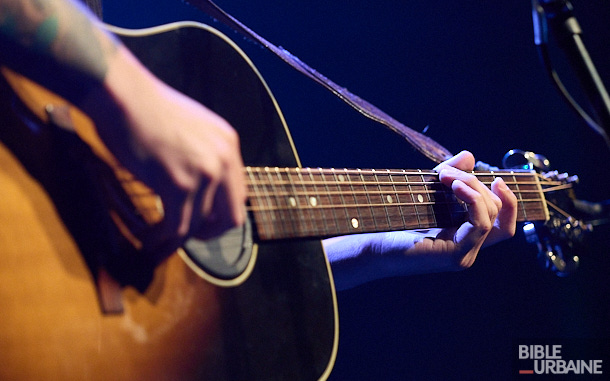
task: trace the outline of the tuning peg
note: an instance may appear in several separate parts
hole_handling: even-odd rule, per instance
[[[540,171],[544,171],[550,169],[550,161],[545,156],[529,151],[525,151],[517,149],[510,149],[504,156],[502,160],[502,164],[505,169],[535,169]]]

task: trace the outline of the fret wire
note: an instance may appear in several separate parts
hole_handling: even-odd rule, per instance
[[[414,213],[405,213],[404,215],[407,217],[417,217],[417,213],[412,212]],[[312,221],[320,221],[325,218],[321,215],[319,216],[310,220]],[[469,213],[467,211],[463,211],[461,212],[457,212],[454,214],[458,215],[461,215],[465,216]],[[377,226],[377,231],[385,231],[389,229],[386,227],[381,227]],[[318,233],[316,232],[308,232],[298,231],[298,230],[294,232],[295,234],[304,233]],[[422,226],[427,224],[422,222]],[[383,205],[378,205],[379,208]],[[353,206],[356,207],[363,207],[361,206]],[[461,220],[457,222],[461,222],[464,220]],[[392,230],[396,228],[397,227],[393,227]],[[253,211],[257,213],[257,210]],[[365,227],[363,228],[367,229],[369,228]],[[348,208],[350,207],[352,206],[348,206]],[[323,235],[325,234],[321,234],[319,235]],[[421,216],[421,211],[420,214]]]
[[[469,172],[473,174],[477,177],[480,177],[493,175],[497,177],[507,177],[518,183],[524,183],[516,179],[519,177],[538,177],[546,184],[556,185],[564,184],[560,181],[547,178],[537,173],[528,171],[524,172],[507,171],[503,172],[482,172],[474,171],[476,172]],[[402,176],[407,175],[427,175],[436,176],[439,174],[434,171],[430,171],[398,170],[391,170],[386,170],[389,174],[393,174]],[[374,170],[367,170],[359,169],[361,170],[353,169],[355,170],[344,169],[346,174],[358,174],[360,171],[362,174],[373,173]],[[320,169],[322,173],[331,174],[332,170],[330,169]],[[290,169],[286,168],[284,169],[280,169],[287,172]],[[258,167],[251,167],[254,169],[261,169]]]
[[[401,206],[407,206],[428,205],[441,204],[437,202],[424,202],[426,203],[416,202],[415,200],[411,203],[401,203],[395,204]],[[523,203],[530,202],[540,202],[544,200],[540,198],[526,199],[521,197],[519,201]],[[323,206],[317,206],[321,208],[334,207],[341,207],[347,205],[343,199],[343,204]],[[413,191],[405,192],[397,191],[397,194],[421,194],[425,192],[419,192]],[[346,194],[352,195],[355,191],[353,192],[330,192],[333,194],[338,194],[342,196]],[[519,193],[540,193],[535,191],[520,191]],[[351,205],[357,205],[361,207],[365,207],[369,204],[348,204]],[[445,192],[448,194],[453,194],[450,192]],[[384,206],[384,204],[377,204],[381,206]],[[282,193],[280,194],[290,194],[288,193]],[[375,203],[371,205],[376,205]]]
[[[391,185],[393,182],[386,182],[382,181],[378,182],[368,181],[353,181],[353,184],[360,185]],[[540,184],[539,182],[534,180],[529,182],[521,181],[515,181],[513,182],[505,180],[506,185],[535,185]],[[409,181],[413,185],[431,185],[438,184],[440,183],[439,179],[434,181]],[[554,186],[559,187],[571,188],[573,186],[570,184],[565,184],[560,182],[556,182],[557,185]],[[480,181],[489,187],[493,183],[491,182]],[[543,183],[546,187],[556,183],[545,182]],[[314,181],[315,185],[323,185],[323,183]],[[496,176],[501,177],[504,179],[504,176]],[[262,183],[264,184],[264,180]]]
[[[431,172],[421,171],[421,173],[415,172],[397,172],[389,169],[385,170],[389,174],[403,176],[405,175],[410,176],[421,176],[419,175],[438,177],[439,173],[437,172]],[[475,176],[476,177],[488,177],[492,175],[509,177],[512,178],[513,174],[508,171],[506,172],[465,172]],[[357,169],[352,170],[343,168],[344,173],[354,175],[358,175],[361,173],[364,175],[373,175],[375,171],[379,173],[380,169],[373,170]],[[515,181],[518,181],[517,177],[527,178],[537,175],[535,172],[528,173],[514,173]],[[561,183],[561,181],[539,176],[535,176],[546,182],[557,182]],[[324,173],[329,174],[333,173],[328,169],[320,168]],[[280,168],[280,170],[285,171],[292,169],[297,169],[296,168]],[[262,169],[265,167],[253,167],[253,169]]]
[[[348,194],[353,194],[351,193],[360,194],[366,194],[364,193],[373,194],[379,194],[379,191],[356,191],[352,192],[340,191],[329,191],[329,194],[333,195],[337,195],[341,193]],[[425,191],[423,190],[419,192],[409,191],[397,191],[397,194],[406,194],[415,193],[419,194],[426,193],[437,193],[440,191]],[[536,194],[540,194],[541,192],[540,190],[520,190],[519,192],[523,194],[533,193]],[[278,192],[277,195],[290,195],[295,194],[288,192]],[[446,193],[452,194],[453,192],[447,189]],[[298,193],[297,191],[296,195],[303,195],[306,193]],[[411,185],[409,184],[401,184],[404,185]],[[387,192],[381,192],[382,194]],[[535,185],[534,183],[530,185]],[[434,183],[433,185],[438,183]]]
[[[273,181],[273,174],[271,168],[265,166],[265,172],[266,176],[269,180],[269,184],[266,184],[265,188],[268,189],[269,194],[269,198],[273,204],[279,207],[279,201],[277,197],[277,186],[278,186],[277,182]],[[278,224],[278,221],[282,220],[281,216],[274,214],[273,219],[273,230],[283,230],[284,228],[283,224]]]
[[[317,206],[316,208],[328,209],[337,208],[335,209],[344,208],[357,208],[376,207],[381,208],[387,205],[383,204],[339,204],[337,205],[329,205]],[[429,206],[446,204],[453,205],[461,206],[463,204],[460,202],[448,203],[434,202],[430,201],[421,203],[420,202],[414,203],[397,203],[396,206]],[[542,200],[536,199],[525,199],[521,200],[518,200],[519,203],[523,204],[530,203],[539,202]],[[306,206],[303,206],[295,208],[283,207],[278,207],[275,209],[283,209],[287,210],[300,209],[312,209],[312,207]],[[256,207],[251,207],[247,210],[260,211],[265,209],[260,209]]]
[[[377,222],[372,204],[369,193],[367,192],[366,183],[364,180],[362,172],[361,173],[360,169],[358,173],[361,180],[362,180],[363,188],[365,192],[366,197],[367,201],[368,199],[369,209],[371,213],[371,216],[374,228],[377,232],[378,229]],[[364,221],[361,222],[364,223]]]
[[[401,182],[406,185],[407,191],[400,193],[408,195],[405,200],[405,197],[399,198],[404,201],[400,201],[401,206],[406,205],[409,214],[413,213],[416,218],[415,225],[414,227],[418,228],[424,227],[420,215],[418,212],[413,191],[413,186],[409,180],[409,176],[405,169],[404,174],[399,175],[399,178],[403,178],[405,181]],[[413,227],[409,222],[405,220],[405,228],[409,227]]]
[[[262,189],[263,197],[267,204],[269,209],[271,209],[268,214],[269,218],[267,220],[268,235],[273,235],[277,234],[276,228],[277,224],[277,217],[273,211],[274,207],[273,206],[273,202],[268,191],[267,186],[269,184],[260,182],[258,184],[263,186]],[[258,172],[260,179],[267,173],[267,168],[263,168],[262,172]]]
[[[496,176],[495,172],[494,171],[490,171],[490,175],[492,176],[492,180],[489,184],[489,188],[491,188],[491,184],[493,184],[493,183],[497,177]],[[484,181],[483,184],[485,184]],[[506,181],[505,182],[506,184]],[[519,202],[518,203],[519,205]]]
[[[548,179],[551,177],[546,177],[536,172],[527,170],[526,171],[504,170],[498,171],[467,171],[470,173],[490,176],[493,173],[497,175],[518,176],[523,176],[525,177],[535,175],[544,179]],[[401,175],[413,175],[418,176],[422,174],[427,175],[435,175],[439,173],[433,170],[411,169],[386,169],[392,174]],[[372,174],[373,171],[377,171],[380,169],[352,168],[354,169],[344,168],[347,173],[358,174],[359,171],[366,174],[368,172]],[[332,168],[320,168],[328,174],[332,173]],[[297,167],[292,168],[282,167],[281,170],[291,170]],[[255,169],[265,168],[263,167],[251,167]]]
[[[356,221],[357,223],[356,225],[353,221],[353,216],[350,220],[350,225],[353,231],[353,229],[357,229],[361,227],[364,220],[361,213],[361,208],[356,208],[356,211],[358,218]],[[358,205],[358,201],[355,195],[357,193],[355,193],[351,177],[348,170],[344,169],[350,188],[352,192],[352,196],[354,200],[354,205]]]
[[[285,212],[280,214],[280,220],[281,229],[285,231],[289,229],[292,234],[294,234],[298,231],[298,227],[294,219],[294,215],[293,210],[289,207],[287,207],[282,210]],[[281,181],[280,185],[282,186],[283,192],[279,192],[275,195],[277,200],[276,205],[289,205],[288,197],[279,197],[281,196],[290,194],[286,186],[291,183],[288,181]],[[281,171],[279,167],[274,168],[275,177],[279,179],[283,178],[282,174],[285,176],[287,176],[286,172]]]
[[[296,189],[295,184],[288,168],[286,168],[286,173],[288,177],[291,187],[295,196],[296,203],[294,208],[300,216],[300,219],[295,220],[293,219],[295,227],[295,231],[303,231],[303,224],[306,220],[304,215],[303,210],[299,205],[299,194]],[[296,172],[299,168],[295,168],[294,171]]]
[[[308,232],[302,231],[290,232],[286,230],[282,231],[276,231],[273,236],[267,238],[273,239],[287,237],[297,237],[320,236],[335,236],[339,234],[345,234],[350,233],[350,230],[344,230],[341,228],[331,230],[316,232]],[[416,226],[408,227],[408,229],[432,227],[450,227],[455,225],[447,223],[448,224],[434,224],[431,218],[428,222],[420,224]],[[388,231],[402,230],[404,227],[381,228],[373,229],[367,226],[358,228],[359,232]],[[461,221],[467,221],[468,212],[461,212],[460,214],[456,213],[455,218],[462,217]],[[320,223],[322,218],[312,219],[313,222]],[[408,215],[415,219],[416,215]]]
[[[325,193],[329,202],[328,205],[332,205],[333,201],[330,195],[330,191],[326,177],[322,168],[318,168],[319,175],[322,180],[324,184]],[[338,219],[337,216],[337,210],[336,208],[332,208],[334,222],[334,226],[338,228],[339,228],[340,224]],[[327,226],[327,230],[328,232],[328,228]]]
[[[445,197],[446,195],[450,199],[456,202],[452,203],[446,202],[442,203],[446,206],[446,209],[450,219],[452,225],[456,224],[459,221],[455,221],[455,213],[449,206],[450,204],[457,205],[461,209],[467,213],[467,207],[464,203],[460,203],[454,193],[452,191],[449,195],[449,192],[445,192],[447,193],[442,195]]]
[[[402,171],[405,172],[404,177],[408,186],[409,191],[406,193],[410,195],[410,199],[414,202],[412,203],[415,214],[417,218],[417,223],[418,227],[423,227],[422,221],[415,202],[414,191],[413,193],[412,185],[409,181],[408,174],[406,171]]]
[[[378,193],[380,194],[380,198],[382,202],[384,205],[385,215],[389,229],[393,226],[392,225],[386,201],[383,196],[385,192],[384,193],[381,189],[381,185],[378,176],[378,172],[373,170],[374,177],[376,181],[377,185]]]
[[[281,234],[284,227],[283,225],[277,223],[279,217],[274,213],[269,213],[270,217],[267,222],[269,234],[272,235]],[[270,193],[265,181],[263,189],[264,196],[267,201],[267,205],[272,209],[274,204],[276,206],[274,207],[279,209],[279,205],[276,202],[274,203],[275,198],[272,198],[273,194]],[[259,178],[261,179],[270,177],[269,168],[265,166],[259,174]],[[278,233],[278,229],[280,230]]]
[[[473,171],[467,172],[479,176],[489,176],[491,175],[513,177],[525,177],[536,176],[546,181],[556,181],[549,177],[545,177],[533,171],[511,171],[507,170],[505,171]],[[418,169],[414,170],[402,169],[386,169],[387,173],[401,176],[406,175],[412,175],[416,176],[425,175],[438,175],[438,172],[430,170],[429,171]],[[379,169],[352,169],[344,168],[343,171],[347,174],[352,174],[356,175],[360,173],[367,174],[371,174]],[[330,175],[334,168],[319,168],[323,171]],[[287,172],[295,168],[288,168],[284,167],[279,169]],[[264,167],[251,167],[254,169],[260,169]]]
[[[510,184],[513,185],[516,187],[516,192],[513,192],[517,197],[519,201],[523,201],[522,195],[521,195],[520,191],[520,187],[515,178],[513,177],[514,181],[515,179],[515,184]],[[518,203],[521,208],[523,215],[526,221],[528,219],[527,216],[527,211],[523,202],[519,202],[521,203]]]
[[[503,175],[512,176],[513,174],[516,176],[530,176],[534,174],[542,176],[534,171],[528,171],[501,170],[499,171],[468,171],[476,175],[486,175],[488,176],[492,174],[492,172],[497,175]],[[402,175],[413,175],[418,176],[422,174],[425,175],[436,175],[439,173],[433,170],[411,169],[387,169],[391,174]],[[365,173],[373,171],[377,169],[361,169],[356,168],[352,169],[345,169],[355,174],[359,171]],[[326,171],[330,171],[330,169],[325,169]],[[541,177],[545,178],[544,176]]]
[[[321,213],[321,209],[317,208],[317,206],[322,204],[322,199],[316,185],[316,181],[314,179],[311,168],[306,168],[309,178],[308,182],[313,185],[314,196],[316,200],[316,205],[312,205],[314,210],[314,219],[317,219],[316,212],[320,212],[321,217],[322,217],[322,221],[324,226],[323,232],[328,232],[328,223],[326,218],[324,218],[324,214]],[[308,199],[308,201],[312,202],[312,199]],[[318,225],[316,223],[316,229],[318,229]]]
[[[309,182],[305,178],[303,175],[303,171],[308,171],[308,168],[302,168],[297,171],[300,181],[301,179],[303,189],[305,193],[305,201],[306,205],[311,206],[312,201],[313,202],[317,202],[317,199],[314,201],[312,199],[311,193],[308,189]],[[308,222],[311,222],[311,233],[316,235],[320,235],[320,228],[318,224],[313,222],[317,220],[317,211],[318,213],[317,207],[309,207],[310,214]]]
[[[539,193],[541,198],[545,197],[543,195],[545,191],[546,190],[542,189],[542,185],[540,181],[541,177],[537,176],[531,176],[537,181],[536,188],[540,191]],[[546,200],[542,199],[541,202],[542,202],[542,206],[540,209],[544,210],[544,213],[545,217],[548,217],[548,212],[546,209]],[[524,217],[527,221],[528,218],[527,213],[524,212]],[[545,186],[547,185],[545,181]]]
[[[305,185],[303,179],[301,172],[301,168],[295,168],[295,173],[299,181],[297,185],[302,189],[302,193],[296,192],[303,196],[304,194],[305,205],[308,205],[309,198],[307,190]],[[311,215],[310,216],[302,218],[300,222],[301,222],[301,230],[304,232],[309,232],[307,224],[308,222],[312,222],[312,227],[311,231],[313,234],[313,219]],[[309,206],[298,209],[304,211],[308,211],[310,210]],[[299,199],[297,196],[297,200]],[[297,205],[299,204],[297,201]]]
[[[264,196],[260,196],[261,192],[258,183],[255,179],[254,174],[255,169],[248,167],[249,176],[251,180],[250,184],[254,190],[255,197],[256,203],[264,202]],[[263,214],[265,213],[260,214],[261,221],[258,222],[262,224],[261,230],[264,232],[267,227],[268,226],[272,227],[270,222],[266,222],[270,219]],[[271,210],[266,214],[270,217]],[[266,208],[260,208],[263,209],[268,209]],[[250,209],[253,207],[251,205]]]
[[[346,232],[347,232],[351,231],[350,218],[350,217],[346,208],[345,207],[346,203],[345,201],[344,194],[341,190],[341,186],[340,184],[345,182],[345,180],[341,181],[340,181],[334,168],[333,168],[331,173],[332,173],[333,178],[338,190],[338,194],[340,195],[341,201],[341,202],[343,206],[342,210],[344,211],[345,215],[345,224]],[[341,173],[340,177],[341,176],[342,176],[344,180],[344,177]]]
[[[428,202],[430,202],[431,204],[432,201],[430,197],[430,193],[428,192],[428,186],[424,180],[424,175],[422,171],[420,171],[420,177],[421,177],[424,188],[426,191],[425,193],[427,198],[428,198]],[[436,226],[439,224],[438,223],[436,219],[436,215],[433,213],[428,213],[432,215],[434,221],[434,225]],[[431,206],[426,206],[427,210],[429,211],[431,210]]]
[[[442,203],[432,201],[432,193],[444,199],[453,194],[451,191],[441,192],[427,187],[440,184],[436,179],[429,180],[429,176],[438,176],[436,172],[418,171],[419,181],[410,181],[408,174],[413,172],[402,170],[400,174],[406,182],[398,182],[399,189],[395,180],[390,174],[400,172],[385,170],[387,177],[380,181],[379,173],[374,170],[343,170],[349,181],[350,193],[342,190],[335,169],[326,170],[319,168],[319,179],[308,169],[309,178],[306,182],[298,169],[292,170],[299,174],[301,191],[297,190],[295,180],[290,169],[275,168],[277,181],[272,178],[269,169],[254,168],[248,167],[246,171],[254,197],[258,200],[257,206],[253,205],[248,211],[261,212],[262,223],[273,232],[275,223],[283,215],[277,216],[275,212],[290,212],[290,208],[281,207],[281,203],[277,197],[290,194],[288,189],[293,189],[293,195],[298,202],[295,213],[289,213],[288,219],[293,231],[290,235],[298,235],[301,229],[296,227],[299,222],[296,218],[297,214],[305,224],[304,229],[308,230],[307,221],[322,221],[326,231],[329,227],[328,220],[315,214],[311,219],[305,218],[305,211],[313,208],[302,208],[299,196],[305,195],[308,202],[311,187],[318,197],[318,185],[323,188],[331,204],[335,202],[333,196],[339,196],[341,205],[315,205],[315,209],[330,209],[337,227],[341,225],[338,221],[337,209],[341,207],[346,212],[348,233],[361,226],[350,225],[348,210],[355,208],[361,225],[366,222],[359,208],[369,208],[374,228],[379,229],[377,214],[383,208],[389,228],[393,228],[388,205],[383,197],[383,185],[390,185],[394,195],[398,201],[401,195],[410,195],[411,203],[399,202],[391,206],[398,208],[405,228],[410,225],[405,219],[410,213],[404,213],[402,208],[414,208],[419,227],[425,225],[422,221],[419,208],[423,207],[430,212],[432,205],[438,205]],[[557,181],[551,181],[533,172],[492,172],[487,173],[493,178],[502,177],[517,195],[520,209],[526,219],[528,218],[526,204],[537,203],[544,203],[543,192],[572,187]],[[331,175],[338,190],[331,190],[326,174]],[[428,202],[416,202],[415,194],[425,195]],[[487,179],[483,178],[484,172],[475,173],[484,184],[492,184]],[[371,195],[380,195],[381,203],[372,203]],[[358,201],[358,195],[365,195],[368,203],[363,204]],[[345,196],[350,194],[355,204],[347,204]],[[376,181],[368,181],[363,174],[372,175]],[[312,225],[312,232],[319,233],[319,225]],[[439,224],[434,213],[426,213],[431,215],[435,224]],[[358,174],[359,181],[353,181],[351,174]],[[541,189],[550,185],[561,184],[553,188]],[[415,191],[412,186],[420,186],[424,189]],[[375,185],[377,190],[369,190],[367,186]],[[282,178],[281,173],[287,174],[288,182]],[[535,209],[536,213],[545,206],[542,204]],[[537,199],[523,196],[537,194]],[[260,171],[267,173],[268,183]],[[445,203],[445,207],[452,205],[460,205],[455,203]],[[271,196],[275,197],[275,207]],[[356,186],[360,186],[360,190],[356,191]],[[366,226],[364,230],[371,231]],[[287,235],[288,231],[280,234]],[[543,180],[541,185],[539,178]],[[286,228],[285,222],[282,227]]]
[[[394,194],[396,207],[398,209],[402,222],[402,227],[403,229],[407,227],[407,223],[405,218],[405,214],[400,204],[400,200],[396,186],[396,184],[390,170],[386,170],[386,172],[389,178],[392,185],[392,189]]]

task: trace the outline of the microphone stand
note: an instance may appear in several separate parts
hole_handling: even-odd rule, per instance
[[[556,88],[575,112],[604,139],[605,144],[610,150],[610,98],[581,38],[582,30],[573,13],[573,7],[569,0],[532,0],[532,11],[535,43],[537,47],[543,64]],[[565,276],[575,271],[579,262],[576,252],[583,248],[581,245],[586,234],[593,230],[593,226],[610,225],[610,200],[599,202],[591,202],[571,197],[567,205],[561,206],[570,216],[564,221],[556,214],[552,215],[552,224],[546,223],[537,230],[533,224],[526,224],[523,229],[529,242],[537,244],[539,249],[539,256],[544,267],[553,270],[558,276]],[[582,109],[566,89],[552,66],[547,44],[548,29],[551,29],[558,45],[564,52],[592,108],[594,119]]]
[[[610,148],[610,103],[610,97],[581,38],[582,30],[578,22],[574,16],[572,4],[567,0],[532,0],[536,38],[536,44],[540,45],[545,40],[545,36],[541,37],[539,33],[546,34],[546,26],[542,18],[545,17],[556,39],[559,46],[564,52],[579,81],[590,103],[598,124],[588,122],[604,139]],[[536,12],[538,17],[536,21]]]

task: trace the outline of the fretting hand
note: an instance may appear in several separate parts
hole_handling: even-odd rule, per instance
[[[481,248],[511,237],[515,234],[517,210],[517,199],[501,178],[496,179],[489,189],[473,175],[466,172],[473,169],[475,161],[471,153],[464,151],[439,165],[436,169],[439,173],[440,181],[452,189],[456,196],[468,205],[468,221],[456,228],[441,229],[434,237],[427,232],[405,231],[367,234],[332,238],[325,241],[325,247],[332,264],[335,281],[338,289],[349,288],[376,279],[395,276],[459,270],[470,267],[474,262]]]

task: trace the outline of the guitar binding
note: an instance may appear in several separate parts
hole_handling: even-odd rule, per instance
[[[249,276],[256,260],[257,248],[253,241],[252,224],[248,218],[244,225],[231,229],[220,236],[206,240],[191,238],[187,240],[179,252],[188,265],[200,276],[214,284],[227,287],[240,285]]]

